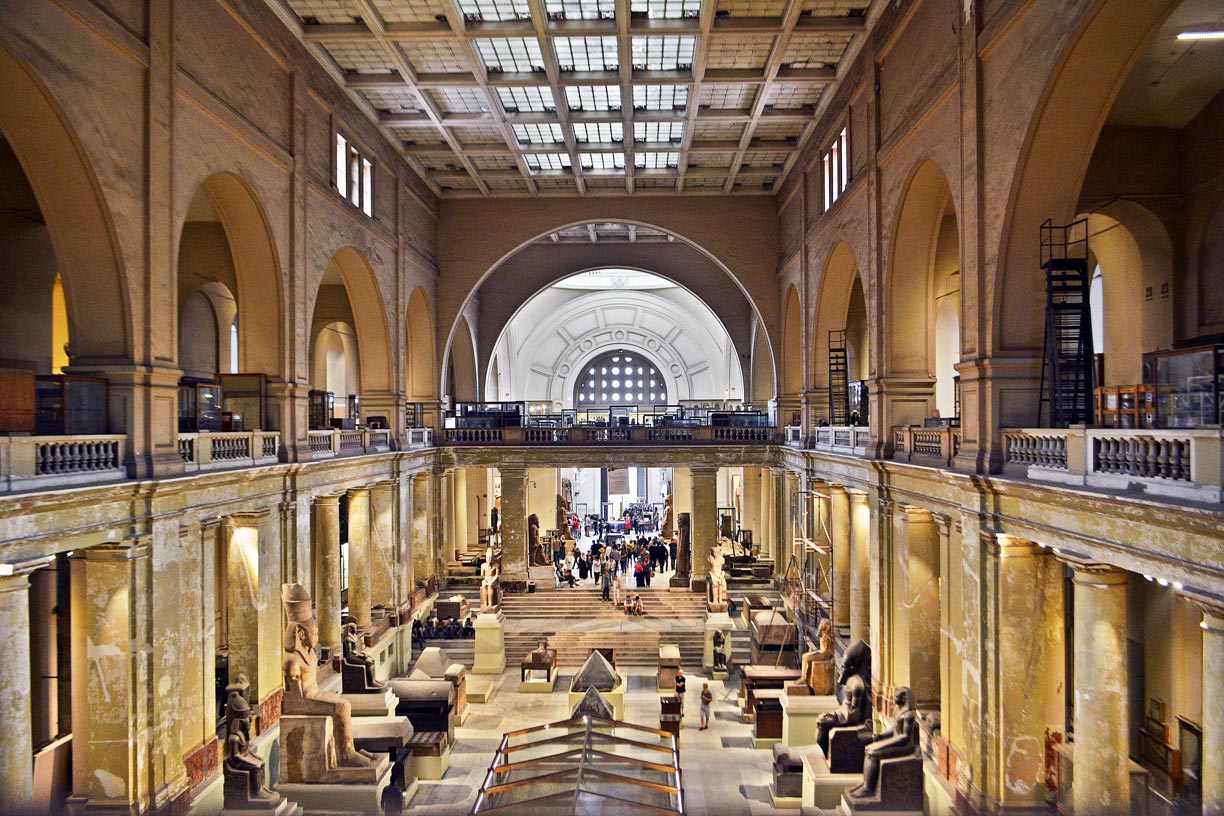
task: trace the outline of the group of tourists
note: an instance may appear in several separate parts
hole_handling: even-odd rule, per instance
[[[412,621],[412,639],[415,644],[423,646],[425,641],[440,639],[446,640],[474,638],[476,633],[470,615],[461,622],[455,618],[448,618],[439,620],[436,613],[432,613],[423,623],[419,618]]]

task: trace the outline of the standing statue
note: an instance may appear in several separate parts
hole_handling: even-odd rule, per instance
[[[673,495],[669,493],[664,500],[664,505],[661,536],[666,541],[671,541],[675,534],[673,512]]]
[[[719,629],[713,633],[713,667],[715,671],[727,671],[727,655],[725,649],[726,637]]]
[[[847,792],[848,799],[863,798],[875,795],[879,779],[880,762],[886,758],[919,756],[919,741],[920,733],[917,713],[913,706],[913,692],[907,687],[901,687],[895,690],[894,701],[896,708],[893,728],[874,737],[874,741],[866,748],[862,782]]]
[[[816,635],[818,642],[815,648],[806,652],[801,660],[802,680],[816,695],[831,695],[834,690],[834,646],[831,621],[827,618],[822,618],[818,626]]]
[[[356,749],[354,745],[350,703],[337,694],[322,691],[317,684],[317,661],[318,629],[309,593],[298,583],[283,585],[282,599],[287,621],[283,646],[287,653],[283,663],[284,687],[282,709],[283,715],[312,715],[330,717],[333,727],[334,751],[329,752],[327,767],[379,770],[379,762],[369,755]],[[282,769],[282,780],[294,782],[327,782],[329,779],[286,779],[287,775]]]
[[[676,566],[674,573],[669,584],[674,587],[685,587],[689,586],[692,567],[691,558],[690,533],[690,515],[686,513],[680,513],[677,526],[679,531],[679,543],[677,551]]]
[[[848,726],[858,726],[869,723],[871,714],[870,692],[870,670],[871,666],[870,647],[860,639],[850,646],[845,653],[839,685],[844,689],[843,703],[841,708],[823,715],[818,720],[817,742],[827,757],[829,750],[829,732],[834,728]]]
[[[361,637],[355,623],[350,622],[343,627],[342,634],[343,653],[342,664],[342,690],[344,694],[381,693],[387,688],[386,684],[377,680],[375,676],[375,662],[365,651],[361,644]]]
[[[283,797],[265,788],[265,761],[250,751],[250,737],[251,709],[245,697],[238,691],[230,693],[226,707],[226,731],[223,792],[225,810],[275,810],[280,804]]]
[[[570,529],[569,518],[569,503],[562,494],[558,493],[556,496],[557,501],[556,518],[556,526],[559,536],[563,538],[569,538],[568,533]]]
[[[548,566],[548,557],[540,538],[540,528],[538,515],[533,513],[528,518],[528,536],[530,563],[533,566]]]
[[[723,570],[724,558],[720,545],[717,545],[709,556],[708,603],[708,611],[713,612],[726,612],[728,608],[728,598],[726,577]]]
[[[487,550],[485,560],[481,567],[481,574],[480,597],[482,613],[492,613],[497,611],[497,592],[499,576],[499,570],[494,560],[493,549],[491,545]]]

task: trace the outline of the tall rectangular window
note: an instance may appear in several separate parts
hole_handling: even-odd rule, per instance
[[[838,199],[847,186],[849,178],[849,152],[848,127],[843,127],[838,135],[822,156],[823,185],[824,193],[824,210],[827,211]]]
[[[339,194],[368,216],[372,217],[373,199],[373,162],[363,155],[343,134],[336,133],[336,143],[335,186]]]

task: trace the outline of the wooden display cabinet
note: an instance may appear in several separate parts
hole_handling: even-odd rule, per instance
[[[107,379],[69,375],[42,375],[37,377],[35,388],[36,408],[36,432],[40,435],[86,435],[108,433],[108,383]]]
[[[178,391],[178,415],[179,433],[195,433],[201,431],[220,432],[222,428],[222,389],[218,383],[184,378],[180,383]]]
[[[35,432],[36,423],[35,394],[35,375],[28,371],[16,369],[0,369],[0,433],[19,433],[30,434]]]
[[[311,430],[326,430],[331,428],[331,419],[334,407],[335,398],[333,392],[311,389],[308,394],[308,425]]]
[[[218,378],[222,388],[223,429],[228,430],[263,430],[271,427],[266,412],[267,376],[261,373],[236,373],[232,374],[220,374]]]
[[[1094,424],[1100,427],[1124,429],[1151,429],[1155,427],[1155,389],[1152,385],[1137,384],[1139,385],[1101,387],[1094,389],[1095,405]]]

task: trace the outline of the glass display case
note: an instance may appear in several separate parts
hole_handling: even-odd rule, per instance
[[[226,430],[262,430],[270,427],[265,414],[267,385],[265,375],[261,373],[237,373],[233,374],[220,374],[218,378],[222,387],[222,419]]]
[[[1145,368],[1154,377],[1157,428],[1194,428],[1211,425],[1219,425],[1224,417],[1220,397],[1221,387],[1224,383],[1224,343],[1145,355]]]
[[[848,383],[848,394],[849,424],[853,426],[867,426],[869,418],[869,395],[868,384],[866,380],[861,380]]]
[[[42,375],[37,377],[35,388],[36,412],[36,433],[40,435],[91,434],[103,434],[108,432],[108,383],[107,379],[66,375]]]
[[[333,392],[318,390],[309,390],[308,395],[308,425],[311,430],[325,430],[330,429],[331,425],[330,421],[333,413],[335,398]]]
[[[201,431],[218,432],[222,430],[222,390],[220,385],[214,382],[185,378],[180,381],[178,393],[179,433],[193,433]]]

